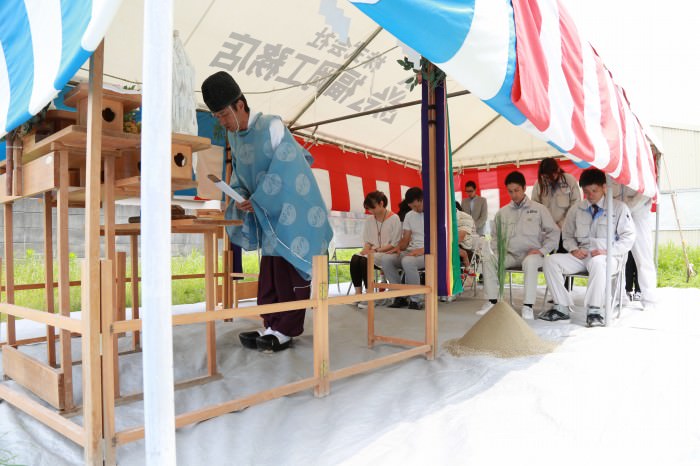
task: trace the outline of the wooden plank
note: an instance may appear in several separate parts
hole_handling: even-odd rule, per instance
[[[8,196],[13,196],[14,194],[13,186],[14,168],[14,149],[13,147],[17,139],[14,132],[11,132],[7,140],[6,147],[6,166],[5,189],[5,194]]]
[[[381,367],[397,363],[403,360],[427,353],[432,349],[427,345],[423,345],[418,347],[402,351],[397,353],[361,363],[334,371],[330,372],[328,380],[333,381],[350,376],[377,369]]]
[[[5,276],[5,302],[9,304],[14,304],[14,257],[13,250],[14,246],[13,233],[13,203],[4,204],[4,254]],[[8,315],[6,320],[7,338],[8,344],[15,345],[16,335],[15,319],[14,315]]]
[[[115,195],[114,191],[115,173],[115,164],[114,157],[105,157],[103,160],[103,182],[101,188],[103,219],[104,225],[100,228],[103,232],[105,240],[105,251],[107,259],[110,260],[114,268],[112,276],[119,280],[120,277],[117,271],[118,263],[116,257],[115,226]],[[116,294],[118,293],[119,287],[112,286],[110,288],[113,292],[111,309],[119,311]]]
[[[314,388],[314,396],[321,397],[328,395],[330,391],[330,386],[328,376],[330,369],[329,334],[328,323],[328,271],[327,256],[314,256],[312,264],[312,298],[315,302],[313,309],[313,335],[314,377],[318,379],[318,384]]]
[[[214,271],[215,251],[215,238],[214,233],[206,233],[204,239],[205,279],[205,309],[206,313],[211,313],[215,311],[215,279],[213,275]],[[208,321],[206,327],[206,339],[208,375],[212,376],[217,373],[216,356],[216,342],[215,321]]]
[[[46,312],[7,303],[0,303],[0,312],[7,314],[12,317],[18,317],[47,325],[53,326],[67,332],[69,337],[71,332],[80,333],[82,332],[81,320],[55,314],[51,314]],[[8,343],[15,345],[15,339],[10,342],[8,338]]]
[[[215,312],[199,312],[174,315],[172,319],[173,326],[183,325],[198,324],[218,320],[223,320],[231,318],[238,318],[258,316],[267,313],[280,312],[297,309],[311,307],[315,305],[316,301],[310,299],[304,300],[291,301],[243,308],[236,308],[219,310]],[[139,318],[138,320],[131,320],[115,322],[112,327],[112,331],[116,333],[127,332],[141,329],[142,322]]]
[[[85,257],[82,274],[82,321],[84,326],[82,342],[83,372],[83,399],[84,425],[86,433],[85,450],[85,463],[89,465],[102,465],[102,457],[100,444],[103,437],[102,422],[102,382],[100,356],[100,266],[99,262],[100,252],[100,184],[101,156],[104,138],[101,115],[102,101],[102,74],[104,58],[104,43],[102,42],[90,58],[88,118],[88,130],[86,134],[87,149],[86,155],[85,244]]]
[[[309,378],[244,397],[225,402],[220,403],[201,409],[181,414],[176,417],[176,427],[179,428],[191,424],[204,421],[225,414],[241,410],[254,405],[302,391],[315,386],[318,382],[316,378]],[[118,432],[116,435],[116,444],[121,445],[144,438],[144,427],[139,427]]]
[[[45,289],[47,285],[44,281],[43,283],[26,284],[22,284],[14,285],[14,291],[33,290],[38,290]],[[81,280],[69,281],[69,286],[81,286]],[[54,281],[51,285],[54,289],[58,287],[58,282]],[[5,292],[5,287],[0,285],[0,291]]]
[[[171,221],[171,231],[174,233],[207,233],[216,232],[220,226],[238,225],[242,224],[240,220],[227,220],[204,218],[194,218],[192,219],[177,219]],[[141,223],[128,223],[126,224],[115,224],[115,234],[119,236],[134,235],[140,235]],[[102,227],[100,232],[103,233]]]
[[[337,296],[329,297],[329,305],[333,306],[343,304],[347,304],[356,302],[360,300],[369,300],[386,299],[417,294],[424,294],[430,290],[427,286],[419,285],[401,285],[401,288],[393,291],[376,292],[372,293],[366,293],[359,297],[354,295],[344,296]],[[378,283],[377,288],[382,288]]]
[[[102,325],[103,329],[102,336],[103,340],[108,339],[108,333],[104,333],[104,321],[109,319],[110,325],[106,327],[109,329],[113,321],[125,319],[125,282],[124,278],[126,274],[126,252],[117,252],[117,265],[116,270],[117,276],[111,275],[112,281],[110,288],[103,286],[101,290],[101,298],[103,302],[105,290],[109,290],[115,298],[111,301],[114,306],[116,300],[116,307],[108,307],[103,303],[101,307]],[[114,382],[114,397],[120,397],[120,383],[118,358],[119,354],[118,349],[118,338],[122,335],[118,334],[112,340],[114,363],[114,372],[113,376]],[[105,275],[104,270],[100,274]],[[106,317],[108,311],[110,315]],[[109,340],[106,345],[109,346]],[[116,291],[112,290],[116,287]]]
[[[223,279],[222,277],[223,291],[222,304],[224,308],[228,308],[233,307],[233,281],[230,276],[233,269],[233,252],[230,248],[230,243],[227,236],[224,234],[224,244],[222,256],[223,268],[222,266]]]
[[[214,261],[214,265],[213,278],[215,285],[215,305],[218,306],[223,303],[223,283],[219,283],[218,277],[220,276],[221,272],[219,269],[219,235],[221,232],[221,228],[217,228],[216,233],[213,234],[214,238],[214,255],[213,257]],[[223,268],[225,259],[222,254],[222,263],[221,267]]]
[[[236,307],[238,306],[238,302],[245,299],[249,299],[257,297],[258,281],[253,281],[243,282],[238,280],[232,281],[232,298],[233,306]]]
[[[22,147],[21,138],[17,135],[12,146],[13,150],[14,166],[15,176],[14,174],[12,193],[14,195],[19,196],[23,195],[22,190],[23,189],[22,184],[23,163],[22,158]]]
[[[57,183],[56,176],[56,159],[53,152],[24,165],[21,174],[21,179],[19,172],[17,178],[21,180],[22,188],[21,196],[31,196],[51,190],[55,188]]]
[[[6,346],[2,352],[3,370],[5,375],[9,377],[57,409],[64,409],[64,374],[30,356],[25,354],[10,346]]]
[[[378,342],[386,343],[394,345],[414,347],[417,346],[424,346],[426,342],[420,341],[407,339],[398,337],[394,337],[381,335],[375,335],[375,341]]]
[[[131,262],[131,286],[132,308],[132,319],[139,319],[139,275],[138,252],[138,237],[134,236],[130,236]],[[132,348],[134,350],[138,350],[140,347],[140,331],[133,331]]]
[[[141,177],[138,175],[119,179],[115,184],[116,193],[117,192],[121,194],[126,193],[136,196],[140,193]],[[176,191],[186,189],[195,188],[197,184],[196,180],[180,178],[171,178],[171,191]]]
[[[68,159],[69,155],[67,151],[59,151],[58,156],[58,187],[56,203],[57,207],[57,251],[58,273],[58,290],[59,314],[65,317],[70,317],[70,298],[69,273],[69,252],[68,183]],[[61,362],[60,366],[64,373],[66,388],[65,408],[69,410],[73,408],[73,400],[71,338],[70,332],[63,330],[60,335],[60,346]]]
[[[120,92],[110,89],[102,89],[103,97],[112,100],[117,101],[122,103],[124,107],[124,111],[127,112],[140,107],[142,101],[140,93],[128,92]],[[68,92],[64,97],[64,104],[71,107],[77,107],[78,101],[86,98],[89,94],[89,87],[88,83],[80,83]]]
[[[55,311],[54,293],[53,282],[53,231],[52,208],[52,193],[48,192],[44,194],[44,247],[45,269],[45,289],[46,311],[52,315]],[[56,367],[56,343],[55,328],[51,326],[47,326],[47,361],[50,366]]]
[[[115,399],[119,396],[120,390],[119,384],[118,335],[110,332],[111,325],[114,320],[115,310],[113,306],[113,295],[114,279],[112,262],[103,259],[100,263],[100,289],[102,325],[101,329],[103,341],[102,367],[103,409],[103,432],[105,440],[105,461],[107,465],[116,464],[116,449],[113,442],[115,431]]]
[[[122,251],[116,253],[116,268],[115,285],[116,289],[115,293],[115,320],[124,320],[126,315],[126,253]]]
[[[87,145],[88,135],[88,127],[77,125],[71,125],[35,143],[30,142],[24,146],[23,157],[24,162],[26,163],[50,152],[57,148],[74,149],[83,151]],[[112,152],[133,149],[137,149],[140,145],[140,135],[111,130],[104,130],[102,133],[102,146],[104,150]]]
[[[47,337],[43,336],[42,337],[38,337],[23,339],[17,339],[16,341],[16,345],[18,346],[35,344],[36,343],[42,343],[47,341]],[[0,341],[0,349],[4,346],[8,343],[4,341]]]
[[[223,379],[223,374],[218,373],[213,376],[203,376],[185,380],[175,383],[174,390],[177,391],[207,384],[214,381]],[[137,401],[142,401],[144,396],[143,391],[138,393],[134,393],[124,396],[119,397],[115,401],[116,406],[119,406],[131,403]]]
[[[0,398],[41,422],[45,425],[79,445],[84,447],[85,430],[79,425],[65,418],[59,414],[22,394],[4,385],[0,384]]]

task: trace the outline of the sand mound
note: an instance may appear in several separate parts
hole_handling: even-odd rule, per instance
[[[542,354],[550,352],[556,347],[555,343],[542,340],[507,303],[500,302],[495,305],[461,338],[447,341],[444,346],[445,350],[455,356],[461,356],[481,354],[487,354],[504,358]]]

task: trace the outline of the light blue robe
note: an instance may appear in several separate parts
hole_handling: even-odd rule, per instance
[[[231,201],[225,215],[226,219],[239,219],[244,221],[243,226],[228,226],[227,232],[231,241],[245,250],[261,249],[264,256],[281,256],[293,265],[305,280],[310,280],[313,256],[327,253],[333,233],[328,221],[328,212],[310,166],[312,159],[309,153],[298,144],[289,131],[285,127],[283,139],[273,152],[270,135],[270,124],[278,116],[257,114],[250,117],[252,124],[247,130],[228,134],[233,156],[233,173],[231,179],[231,187],[252,201],[255,214],[239,211]]]

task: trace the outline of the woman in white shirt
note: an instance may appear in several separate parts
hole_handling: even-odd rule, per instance
[[[372,214],[366,220],[363,232],[364,248],[357,254],[353,255],[350,262],[350,274],[356,294],[361,294],[363,289],[363,281],[366,288],[367,282],[367,256],[371,251],[375,256],[375,264],[379,263],[381,256],[387,251],[395,248],[401,238],[401,222],[398,215],[387,209],[388,200],[385,194],[379,190],[367,194],[363,206]]]

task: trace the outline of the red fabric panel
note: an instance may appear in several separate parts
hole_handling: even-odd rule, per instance
[[[402,198],[401,193],[401,185],[422,187],[420,173],[416,168],[404,166],[396,162],[384,160],[358,153],[343,150],[339,147],[328,144],[318,144],[308,148],[314,159],[313,168],[328,170],[331,187],[332,201],[331,210],[348,211],[350,207],[350,202],[346,174],[361,178],[364,192],[363,197],[368,193],[375,190],[377,181],[384,181],[390,184],[390,196],[394,205],[389,207],[398,212],[398,204]],[[306,145],[303,140],[297,139],[300,143]]]
[[[537,0],[520,0],[512,2],[516,27],[516,67],[512,92],[512,100],[514,104],[538,130],[544,131],[550,126],[550,105],[548,92],[549,84],[549,76],[547,66],[547,60],[540,39],[540,34],[542,19]]]

